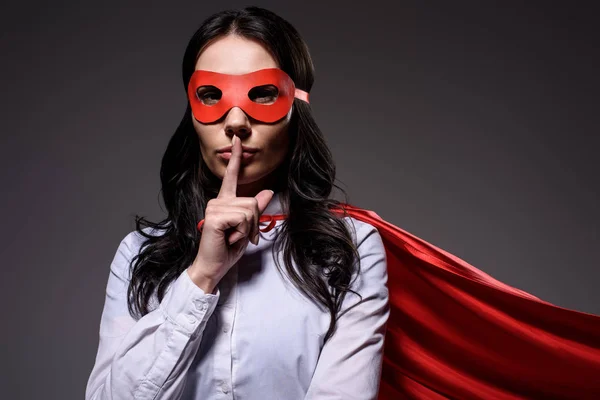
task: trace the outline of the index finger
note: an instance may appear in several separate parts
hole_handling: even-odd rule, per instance
[[[242,155],[242,150],[239,138],[234,133],[232,141],[232,149],[231,154],[221,186],[218,196],[218,198],[237,197],[237,185],[238,177]]]

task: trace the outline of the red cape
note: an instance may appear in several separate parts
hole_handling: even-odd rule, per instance
[[[348,215],[377,227],[385,247],[388,267],[388,284],[391,308],[386,334],[379,400],[414,399],[600,399],[600,316],[559,307],[499,281],[457,257],[415,236],[384,220],[372,211],[344,203]],[[260,222],[272,222],[263,231],[271,230],[277,220],[285,218],[284,214],[268,215],[262,214]],[[333,209],[337,213],[342,214],[342,209]]]

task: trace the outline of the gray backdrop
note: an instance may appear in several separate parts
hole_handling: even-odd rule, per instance
[[[458,256],[496,278],[560,306],[600,315],[598,258],[599,240],[598,95],[600,91],[597,14],[587,3],[573,2],[566,8],[543,2],[521,5],[517,2],[374,2],[360,4],[298,1],[290,5],[274,1],[254,3],[274,10],[295,25],[309,45],[316,67],[316,82],[310,98],[316,117],[335,155],[339,182],[349,192],[351,203],[373,210],[398,226]],[[233,2],[127,2],[119,3],[37,2],[2,7],[1,18],[2,133],[1,137],[2,205],[3,317],[2,399],[82,399],[98,345],[98,330],[109,266],[120,240],[134,228],[133,217],[136,212],[158,221],[164,214],[159,203],[159,170],[162,154],[183,113],[186,99],[180,76],[180,64],[187,41],[203,19],[219,9],[247,5]]]

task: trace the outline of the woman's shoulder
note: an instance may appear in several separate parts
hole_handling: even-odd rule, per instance
[[[383,243],[377,227],[369,223],[356,218],[352,216],[345,216],[343,219],[349,227],[356,244],[358,248],[365,247],[380,246],[383,250]]]
[[[133,257],[139,253],[147,238],[138,231],[134,230],[126,234],[121,240],[119,244],[111,266],[112,272],[122,277],[129,276],[130,271],[129,270],[130,263]],[[142,229],[144,233],[150,236],[161,236],[165,230],[157,229],[151,227],[147,227]]]
[[[360,258],[360,271],[356,281],[352,284],[353,289],[358,291],[366,296],[387,296],[388,291],[387,286],[388,275],[387,274],[387,257],[385,245],[377,227],[367,222],[358,219],[352,216],[347,216],[343,218],[351,227]],[[349,298],[354,298],[351,294]]]
[[[137,254],[147,238],[143,235],[137,230],[133,230],[126,234],[124,238],[121,241],[120,245],[125,247],[133,254]],[[154,237],[163,235],[166,230],[164,229],[158,229],[150,227],[146,227],[141,230],[148,236],[154,236]]]

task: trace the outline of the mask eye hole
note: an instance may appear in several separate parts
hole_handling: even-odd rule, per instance
[[[222,91],[216,87],[211,85],[208,85],[199,87],[196,91],[196,95],[199,100],[205,105],[210,106],[215,104],[221,99],[222,95]]]
[[[278,96],[278,89],[276,86],[269,84],[265,85],[257,86],[251,89],[248,93],[248,97],[254,102],[262,104],[271,104],[275,102]]]

